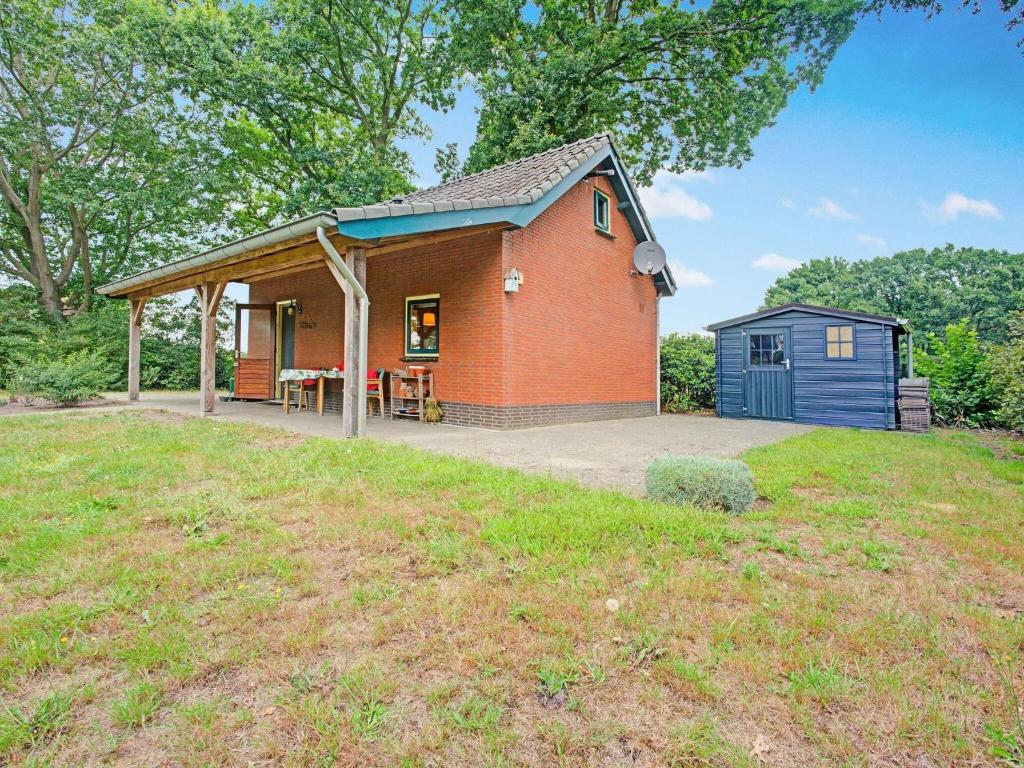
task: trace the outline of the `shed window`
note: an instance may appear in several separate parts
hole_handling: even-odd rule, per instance
[[[854,325],[832,325],[826,327],[826,359],[854,359]]]
[[[749,338],[749,353],[751,366],[782,365],[785,359],[785,344],[784,333],[776,334],[751,334]]]
[[[610,204],[609,197],[599,190],[594,189],[594,224],[597,229],[603,232],[610,232]]]
[[[438,355],[439,317],[439,295],[411,297],[406,299],[406,338],[405,347],[407,356],[434,356]]]

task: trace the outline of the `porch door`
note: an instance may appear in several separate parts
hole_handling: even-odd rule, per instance
[[[280,371],[284,369],[291,369],[295,367],[295,335],[296,327],[294,310],[290,301],[277,303],[277,317],[278,341],[276,353],[276,364],[274,372],[275,390],[277,397],[281,397],[283,392],[279,377]]]
[[[276,325],[276,306],[272,304],[237,304],[235,315],[234,386],[234,398],[250,400],[267,400],[272,398],[274,393],[274,360]]]
[[[743,330],[744,348],[744,409],[747,416],[770,419],[793,419],[793,376],[791,350],[791,330],[787,328],[753,328]]]

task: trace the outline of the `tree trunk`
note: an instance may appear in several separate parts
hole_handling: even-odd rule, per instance
[[[57,321],[63,321],[63,305],[60,298],[59,287],[52,273],[50,264],[47,258],[42,232],[33,225],[30,229],[31,246],[32,250],[31,259],[31,271],[38,280],[38,298],[42,308]]]

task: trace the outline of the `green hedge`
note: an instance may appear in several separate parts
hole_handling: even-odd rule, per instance
[[[707,509],[717,509],[732,513],[746,512],[751,508],[756,498],[753,476],[748,466],[739,460],[705,456],[667,456],[655,460],[648,467],[646,479],[647,496],[660,501],[680,505],[691,505]]]
[[[684,334],[671,333],[661,339],[660,359],[661,363],[661,394],[662,408],[667,411],[678,412],[713,409],[715,405],[716,385],[715,345],[713,337],[700,334]]]

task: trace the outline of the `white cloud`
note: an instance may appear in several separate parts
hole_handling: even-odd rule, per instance
[[[784,197],[780,199],[780,204],[784,207],[789,209],[793,209],[796,207],[796,203],[792,199],[788,197]]]
[[[875,248],[882,251],[887,250],[887,245],[884,239],[866,234],[856,234],[856,240],[861,243]]]
[[[675,279],[676,283],[679,287],[695,288],[710,287],[713,283],[713,279],[708,275],[701,271],[687,267],[679,262],[670,262],[670,268]]]
[[[939,217],[950,221],[955,220],[962,214],[969,214],[984,218],[1001,219],[1002,215],[1000,209],[987,199],[972,199],[958,192],[949,192],[935,210]]]
[[[753,260],[752,265],[755,268],[770,271],[777,271],[782,272],[791,270],[801,265],[800,261],[792,258],[786,257],[776,253],[766,253]]]
[[[681,186],[684,182],[693,179],[709,179],[707,172],[693,172],[675,173],[660,171],[655,176],[653,186],[639,190],[641,202],[647,214],[653,218],[667,218],[680,217],[700,221],[710,219],[713,215],[711,207],[693,197]]]
[[[858,216],[846,210],[829,198],[821,197],[818,205],[808,210],[809,214],[824,218],[832,218],[853,221],[857,220]]]

